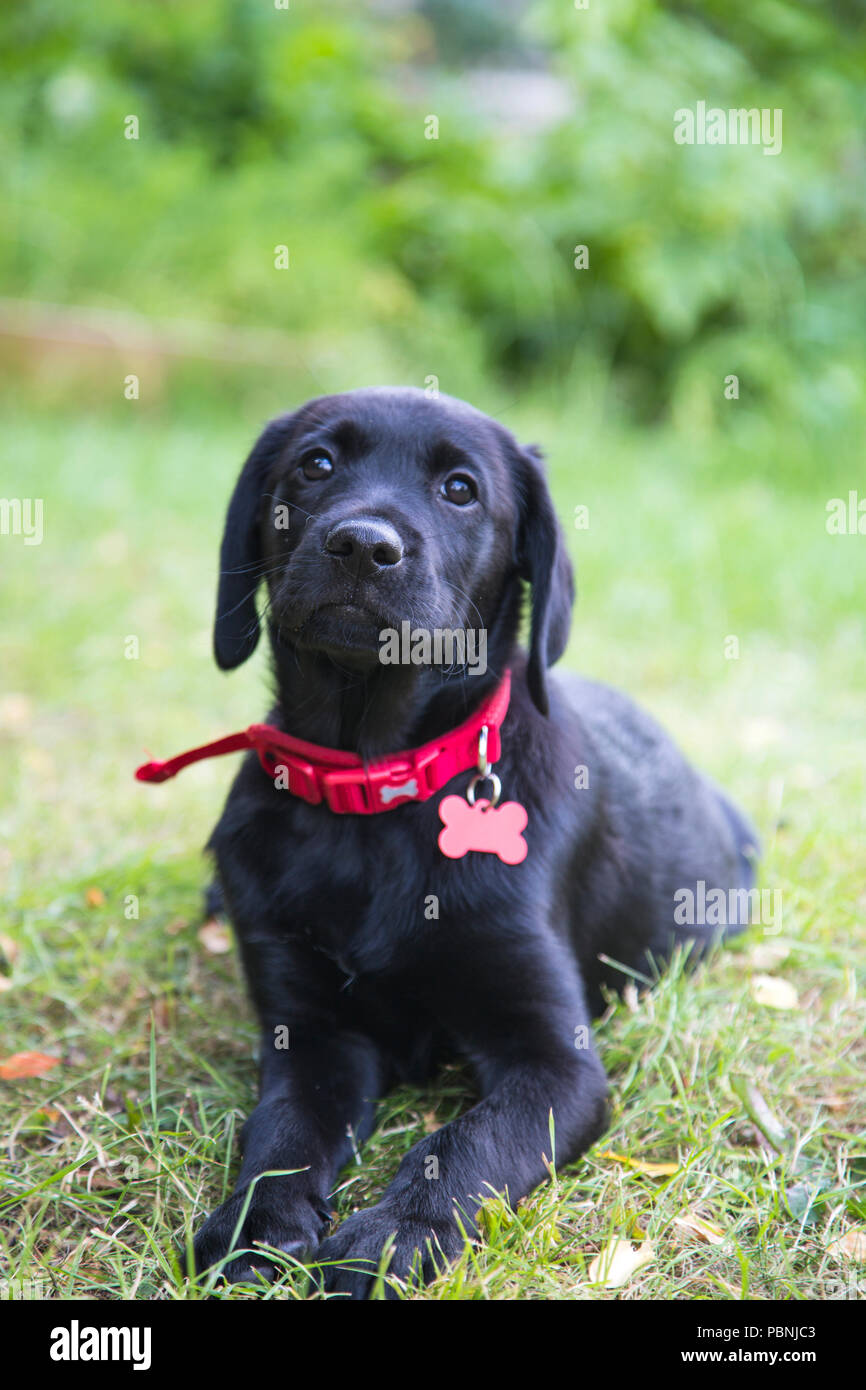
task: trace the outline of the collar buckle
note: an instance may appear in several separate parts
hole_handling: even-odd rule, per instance
[[[313,766],[296,755],[282,749],[266,746],[257,748],[260,763],[267,774],[274,780],[283,768],[288,774],[288,791],[312,805],[320,804],[323,799],[322,791]]]
[[[409,801],[425,801],[442,785],[441,780],[432,781],[430,773],[439,756],[439,750],[433,748],[420,755],[398,761],[393,760],[384,764],[374,765],[367,769],[367,784],[370,811],[382,811]]]

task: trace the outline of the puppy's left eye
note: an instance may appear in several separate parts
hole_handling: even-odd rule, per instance
[[[323,451],[317,451],[308,456],[299,467],[306,478],[311,481],[320,480],[330,476],[333,471],[333,462],[329,455]]]
[[[440,495],[453,504],[459,506],[466,506],[477,498],[477,489],[472,479],[463,474],[454,474],[444,481],[440,488]]]

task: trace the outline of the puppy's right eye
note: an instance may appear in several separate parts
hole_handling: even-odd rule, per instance
[[[300,466],[300,470],[308,480],[314,481],[323,479],[331,475],[333,471],[333,462],[329,455],[322,451],[316,451],[305,459]]]
[[[456,506],[465,507],[477,499],[477,489],[472,479],[462,474],[453,474],[443,482],[440,488],[440,494],[447,500]]]

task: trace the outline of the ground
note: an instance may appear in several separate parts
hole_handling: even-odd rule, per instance
[[[650,994],[631,988],[601,1019],[596,1036],[612,1085],[611,1129],[593,1149],[513,1211],[491,1198],[481,1220],[486,1236],[418,1299],[826,1298],[866,1289],[856,1234],[866,1223],[866,1009],[863,1002],[866,677],[863,625],[866,536],[827,534],[826,502],[848,491],[834,451],[823,446],[805,470],[774,465],[810,448],[796,427],[749,449],[723,431],[695,441],[672,428],[625,437],[593,420],[575,422],[540,405],[504,414],[505,424],[547,446],[558,508],[572,539],[581,589],[567,664],[623,687],[650,707],[753,817],[765,843],[760,883],[782,910],[690,975],[675,967]],[[0,1079],[0,1253],[7,1275],[47,1297],[201,1298],[178,1274],[171,1252],[230,1189],[239,1127],[254,1101],[256,1033],[229,936],[215,928],[200,932],[205,843],[236,761],[205,762],[162,788],[135,784],[131,771],[146,753],[162,757],[260,719],[267,706],[265,654],[228,678],[211,665],[209,631],[221,517],[244,449],[258,423],[227,416],[178,419],[129,404],[129,414],[98,418],[74,411],[11,421],[6,441],[44,502],[44,541],[35,547],[12,535],[1,536],[6,644],[0,726],[3,760],[2,1057],[33,1050],[56,1060],[41,1076]],[[342,1215],[375,1198],[410,1145],[471,1102],[469,1077],[453,1068],[426,1091],[403,1090],[385,1099],[377,1132],[342,1177],[336,1200]],[[618,1267],[597,1259],[617,1237],[642,1250],[640,1267],[616,1284]],[[282,1299],[310,1296],[300,1269],[263,1296]]]

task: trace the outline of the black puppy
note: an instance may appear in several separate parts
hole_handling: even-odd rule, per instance
[[[492,420],[460,401],[407,389],[372,389],[318,399],[268,425],[244,466],[229,508],[222,548],[214,650],[221,669],[246,661],[260,636],[255,591],[264,579],[277,694],[269,723],[309,743],[359,755],[366,766],[451,734],[498,693],[507,669],[513,671],[510,704],[490,738],[504,799],[520,802],[528,814],[522,863],[477,849],[452,859],[439,848],[443,796],[466,797],[473,771],[468,765],[426,800],[422,777],[371,782],[359,811],[305,801],[313,783],[275,777],[275,755],[247,754],[210,843],[262,1030],[261,1099],[242,1131],[243,1160],[236,1191],[205,1223],[194,1242],[198,1269],[259,1242],[352,1267],[323,1266],[325,1288],[364,1297],[391,1237],[390,1273],[404,1277],[415,1264],[427,1276],[462,1247],[456,1215],[470,1231],[480,1199],[495,1189],[515,1202],[545,1178],[553,1111],[557,1163],[573,1161],[598,1137],[605,1123],[607,1079],[586,1032],[590,1016],[602,1007],[602,983],[617,987],[626,977],[599,956],[644,973],[680,940],[705,945],[713,929],[681,924],[681,894],[744,893],[751,882],[752,829],[716,788],[688,766],[666,735],[625,697],[596,683],[546,674],[566,647],[573,596],[572,571],[538,457]],[[456,1054],[470,1060],[481,1095],[477,1105],[409,1150],[381,1201],[349,1218],[328,1238],[329,1196],[339,1171],[373,1126],[375,1101],[398,1080],[424,1080],[443,1059]],[[483,629],[487,636],[487,670],[449,664],[382,664],[379,634],[408,620],[414,629]],[[524,585],[532,586],[529,654],[516,646]],[[266,1256],[242,1255],[226,1266],[229,1279],[267,1265]],[[234,1246],[231,1240],[253,1179],[274,1169],[296,1172],[259,1179]],[[496,788],[489,779],[477,790],[493,802]]]

